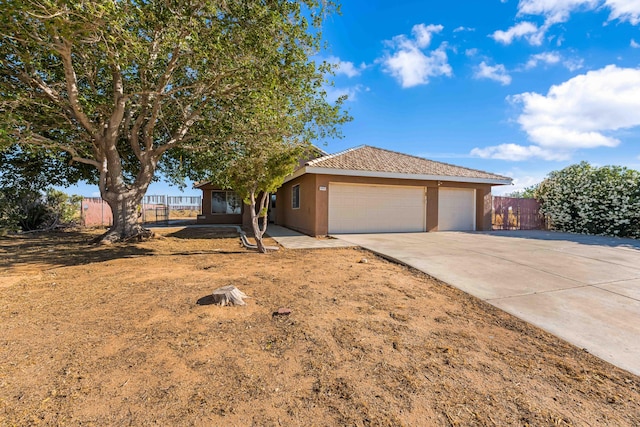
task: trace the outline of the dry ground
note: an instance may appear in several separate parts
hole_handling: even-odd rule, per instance
[[[640,379],[554,337],[431,278],[356,249],[302,251],[284,250],[263,256],[240,248],[237,237],[209,229],[166,230],[162,239],[125,246],[89,246],[94,234],[76,232],[1,238],[0,249],[0,425],[197,426],[311,426],[414,426],[521,425],[640,426]],[[199,305],[214,288],[233,283],[251,297],[243,308]],[[272,315],[280,306],[292,309],[290,317]]]

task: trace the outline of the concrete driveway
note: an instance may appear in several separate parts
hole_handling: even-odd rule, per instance
[[[554,334],[595,355],[635,374],[640,376],[640,241],[540,231],[501,232],[479,233],[451,232],[421,233],[339,235],[335,237],[360,246],[418,269]]]

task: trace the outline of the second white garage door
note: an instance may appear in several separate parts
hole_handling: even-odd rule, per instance
[[[440,187],[438,194],[438,231],[474,231],[476,219],[475,216],[475,189],[449,188],[444,188]]]
[[[391,186],[330,183],[329,188],[328,225],[329,233],[364,233],[387,232],[420,232],[426,230],[426,200],[424,187]]]

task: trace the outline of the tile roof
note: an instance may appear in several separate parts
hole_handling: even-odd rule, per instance
[[[423,158],[369,146],[363,145],[334,154],[317,158],[307,162],[306,166],[317,168],[324,168],[357,171],[396,173],[412,175],[425,175],[458,178],[467,178],[485,180],[504,180],[511,181],[511,178],[487,172],[430,160]]]

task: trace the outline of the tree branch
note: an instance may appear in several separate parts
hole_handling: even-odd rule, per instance
[[[79,93],[77,83],[77,78],[73,64],[71,54],[71,44],[65,40],[60,39],[57,44],[57,49],[61,57],[64,68],[64,71],[69,102],[72,111],[75,118],[83,128],[85,128],[92,136],[97,137],[98,133],[96,129],[84,112],[79,100]]]

